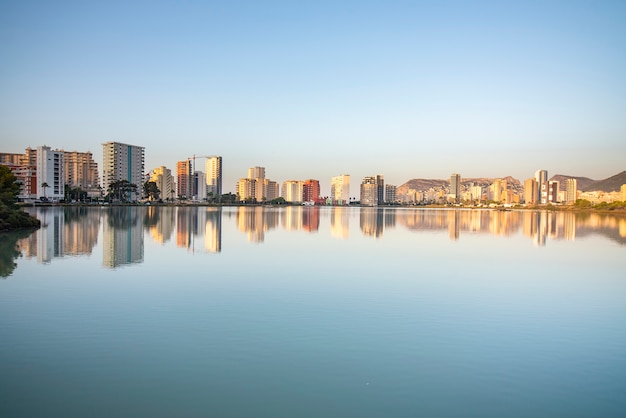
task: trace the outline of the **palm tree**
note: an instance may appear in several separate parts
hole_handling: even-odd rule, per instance
[[[49,186],[50,187],[47,182],[43,182],[42,184],[41,182],[41,187],[43,188],[44,194],[44,200],[46,200],[47,199],[46,194],[46,190]]]

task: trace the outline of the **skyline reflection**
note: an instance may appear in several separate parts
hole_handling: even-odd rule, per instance
[[[305,207],[290,206],[282,208],[270,207],[141,207],[131,206],[127,207],[59,207],[28,208],[42,221],[42,227],[26,237],[19,240],[17,246],[25,258],[36,258],[38,263],[49,263],[58,257],[91,255],[98,243],[98,237],[102,235],[102,265],[108,269],[144,262],[144,235],[155,243],[164,245],[175,236],[176,246],[191,252],[218,253],[222,251],[222,222],[234,225],[239,232],[246,234],[247,242],[262,244],[267,233],[279,228],[288,232],[302,231],[316,233],[326,230],[332,238],[350,239],[350,217],[359,217],[358,229],[365,238],[384,239],[384,230],[401,227],[408,231],[417,233],[437,231],[448,234],[450,240],[461,240],[465,234],[488,234],[505,237],[521,234],[539,248],[554,240],[572,240],[595,234],[601,235],[622,245],[626,244],[626,218],[609,214],[550,211],[514,211],[447,209]]]

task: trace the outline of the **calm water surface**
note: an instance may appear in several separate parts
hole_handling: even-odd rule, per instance
[[[546,212],[333,208],[226,208],[112,207],[108,208],[44,208],[33,210],[44,226],[33,234],[3,234],[0,252],[0,417],[173,417],[416,417],[624,417],[626,408],[626,218]]]

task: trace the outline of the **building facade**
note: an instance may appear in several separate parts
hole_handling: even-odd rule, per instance
[[[303,202],[317,202],[320,197],[320,185],[318,180],[312,179],[308,179],[304,181],[303,188]]]
[[[281,195],[285,200],[286,202],[295,203],[302,203],[304,194],[304,182],[297,180],[289,180],[282,183]]]
[[[565,203],[569,205],[571,205],[575,203],[577,198],[577,179],[573,178],[570,178],[566,180]]]
[[[207,195],[210,199],[212,197],[220,200],[222,193],[222,156],[211,156],[207,158],[205,166],[206,176]]]
[[[190,199],[194,196],[193,189],[193,172],[192,161],[189,159],[181,161],[177,161],[177,196],[180,198]]]
[[[174,179],[171,174],[171,170],[163,166],[161,166],[154,169],[149,180],[156,183],[157,187],[159,190],[161,199],[166,200],[171,200],[175,199],[176,195],[175,194]]]
[[[107,142],[103,144],[103,168],[102,185],[104,193],[109,192],[109,186],[114,182],[124,180],[137,186],[138,194],[140,194],[144,178],[144,156],[145,148],[143,147],[116,142]],[[137,195],[131,196],[131,200],[137,200]]]
[[[350,200],[350,175],[340,175],[331,178],[331,199],[333,204],[338,205],[345,205],[349,204]]]
[[[97,162],[93,161],[93,156],[91,152],[86,152],[70,151],[72,152],[63,151],[64,155],[64,169],[65,183],[71,187],[75,188],[79,188],[87,192],[92,196],[99,195],[99,190],[100,182]]]
[[[64,155],[63,151],[53,150],[47,146],[39,146],[37,149],[37,164],[36,168],[37,188],[37,197],[52,200],[59,200],[63,199],[65,194],[64,179],[64,163],[63,159]]]
[[[377,176],[371,176],[363,178],[360,187],[360,202],[361,206],[377,206],[379,202],[378,199],[378,191]]]
[[[453,173],[450,178],[450,182],[449,195],[452,200],[456,203],[460,203],[461,193],[461,178],[460,174]]]

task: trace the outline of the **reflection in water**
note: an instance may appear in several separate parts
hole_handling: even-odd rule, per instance
[[[145,208],[134,207],[111,207],[106,211],[108,216],[103,228],[103,266],[113,268],[124,265],[143,262],[144,252],[143,226],[145,215]]]
[[[331,210],[330,229],[330,233],[332,237],[336,238],[345,239],[349,238],[349,208],[341,207],[333,207],[329,210]]]
[[[21,247],[25,244],[28,244],[28,237],[35,235],[32,229],[23,229],[23,230],[4,232],[0,233],[0,277],[3,278],[10,276],[17,265],[15,261],[17,259],[24,254],[24,248]]]
[[[192,252],[218,253],[222,251],[222,222],[224,214],[228,222],[234,221],[239,231],[246,233],[249,242],[262,243],[266,233],[281,226],[284,230],[317,232],[324,223],[333,238],[348,239],[350,230],[350,216],[359,216],[359,227],[364,236],[382,239],[385,228],[393,228],[399,225],[413,232],[446,230],[451,240],[460,240],[464,233],[487,233],[499,236],[509,236],[521,233],[538,246],[544,246],[548,240],[572,240],[592,234],[600,234],[621,244],[626,244],[626,217],[607,214],[543,211],[448,210],[430,209],[324,207],[302,207],[266,208],[258,206],[229,208],[201,207],[48,207],[29,210],[43,222],[41,228],[18,239],[13,245],[8,238],[3,240],[3,267],[10,274],[13,264],[13,251],[17,243],[21,254],[28,258],[36,257],[39,263],[49,263],[56,257],[90,255],[97,243],[101,224],[103,237],[103,265],[112,268],[144,261],[144,229],[154,242],[164,244],[175,234],[177,246]]]

